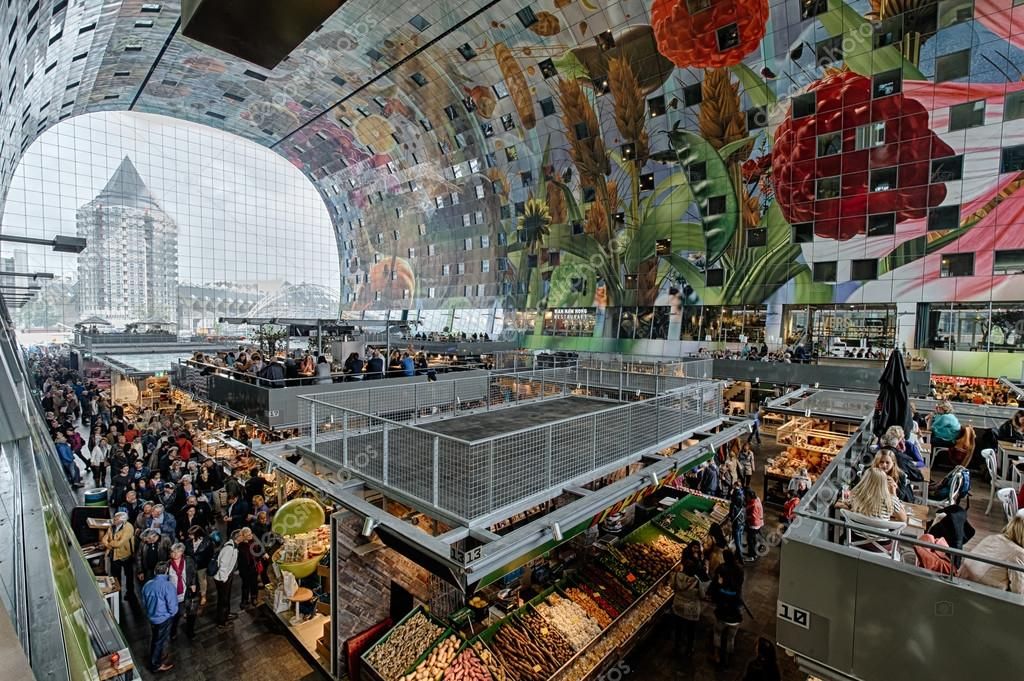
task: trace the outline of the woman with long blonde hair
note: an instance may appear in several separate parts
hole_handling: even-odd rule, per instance
[[[907,521],[907,515],[895,492],[896,483],[880,468],[871,467],[866,470],[860,482],[852,489],[848,505],[850,510],[861,515],[884,520]]]
[[[1008,522],[1001,533],[987,536],[976,546],[969,551],[972,555],[1011,564],[1019,568],[1014,570],[984,562],[971,558],[965,560],[959,572],[960,577],[1017,594],[1024,594],[1024,508]]]

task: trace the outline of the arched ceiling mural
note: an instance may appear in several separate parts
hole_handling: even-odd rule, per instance
[[[5,188],[21,151],[45,128],[73,114],[116,108],[166,114],[218,127],[273,148],[311,177],[330,208],[343,267],[342,304],[356,308],[485,307],[499,300],[519,308],[648,306],[667,294],[706,304],[802,303],[970,297],[1011,285],[993,264],[995,248],[1022,248],[1020,230],[1004,230],[1024,159],[993,151],[1024,131],[1020,76],[1024,68],[1016,27],[1024,17],[1015,0],[874,3],[863,0],[475,0],[464,2],[349,0],[272,71],[260,68],[180,36],[178,2],[17,0],[0,6],[2,151],[0,177]],[[970,273],[955,252],[972,248]],[[817,160],[835,153],[858,167]]]

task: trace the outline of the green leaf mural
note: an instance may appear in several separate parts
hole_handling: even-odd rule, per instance
[[[868,76],[902,67],[903,78],[915,80],[926,80],[926,78],[914,64],[906,60],[896,46],[890,45],[873,49],[874,29],[871,23],[843,0],[828,0],[829,11],[816,17],[832,37],[843,37],[843,62],[854,72]]]

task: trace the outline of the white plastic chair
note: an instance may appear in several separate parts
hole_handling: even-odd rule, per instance
[[[1006,521],[1009,522],[1016,514],[1018,510],[1017,497],[1017,493],[1012,487],[1008,487],[998,490],[997,495],[999,500],[1002,505]]]
[[[985,515],[989,515],[997,492],[1000,490],[1013,487],[1013,481],[1007,478],[1003,478],[999,476],[996,454],[995,449],[988,448],[981,450],[981,455],[986,464],[991,479],[989,503]]]
[[[847,524],[845,528],[845,545],[860,548],[867,551],[886,554],[891,558],[898,559],[898,545],[899,533],[906,528],[907,523],[903,521],[884,520],[856,513],[847,509],[840,509],[840,513]],[[859,539],[854,539],[854,530],[858,530],[861,534]]]

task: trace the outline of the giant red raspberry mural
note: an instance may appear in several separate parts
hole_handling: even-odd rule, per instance
[[[835,70],[811,85],[809,91],[817,93],[814,114],[795,117],[792,109],[777,130],[772,153],[772,177],[776,196],[785,217],[790,223],[813,222],[816,236],[844,240],[866,232],[866,215],[878,213],[895,213],[896,222],[925,217],[928,208],[940,204],[946,196],[946,186],[940,182],[931,182],[930,163],[932,159],[955,155],[953,149],[930,129],[928,113],[922,103],[898,93],[872,99],[872,79],[852,72]],[[819,180],[838,177],[838,187],[817,184]],[[884,131],[862,127],[884,123]]]
[[[712,68],[736,65],[759,45],[764,36],[769,12],[767,0],[655,0],[650,10],[651,22],[659,52],[680,68],[691,67]]]

